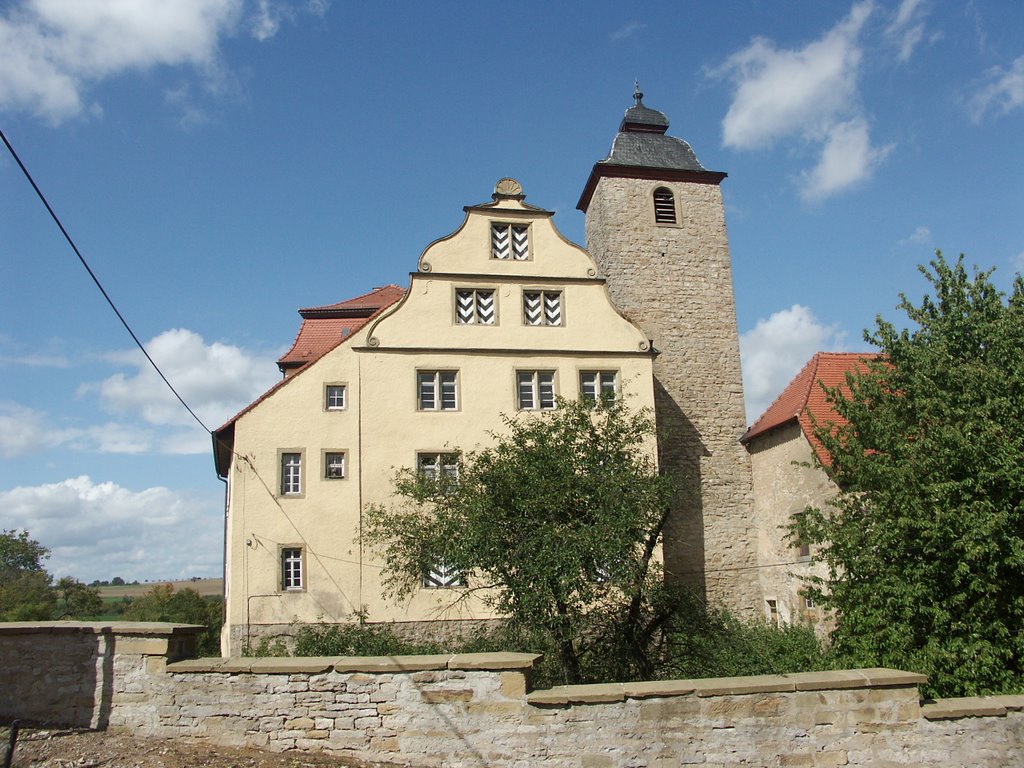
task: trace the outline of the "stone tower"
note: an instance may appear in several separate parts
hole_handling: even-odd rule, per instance
[[[586,245],[606,277],[609,291],[618,307],[645,330],[659,353],[654,365],[656,413],[662,467],[678,476],[680,487],[665,536],[665,564],[669,576],[703,589],[708,599],[751,617],[760,609],[761,598],[756,567],[756,531],[753,515],[750,461],[739,440],[746,428],[729,250],[720,185],[726,174],[703,169],[687,142],[667,135],[667,116],[642,104],[642,94],[637,89],[634,106],[627,110],[608,157],[595,164],[577,206],[585,215]]]

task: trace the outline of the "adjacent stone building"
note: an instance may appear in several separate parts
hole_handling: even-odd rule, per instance
[[[831,465],[831,458],[815,433],[816,427],[841,426],[846,422],[829,404],[824,388],[845,387],[847,373],[865,370],[865,362],[877,356],[870,353],[841,353],[819,352],[813,357],[741,438],[750,454],[753,472],[754,510],[757,522],[760,587],[764,600],[764,616],[775,624],[805,621],[815,624],[822,635],[831,628],[830,620],[802,593],[810,576],[827,576],[824,565],[811,565],[810,548],[788,537],[788,527],[794,514],[808,507],[826,508],[839,490],[823,468]]]
[[[370,620],[415,622],[488,617],[480,603],[470,600],[449,608],[461,577],[439,565],[424,575],[424,588],[409,604],[398,605],[383,597],[379,562],[359,544],[363,510],[371,503],[389,503],[395,470],[404,466],[435,474],[455,472],[451,454],[483,445],[502,424],[502,415],[554,408],[556,396],[629,392],[632,406],[653,408],[658,422],[658,464],[680,481],[662,552],[668,577],[693,585],[744,616],[755,616],[762,604],[749,456],[739,441],[745,422],[729,251],[720,186],[726,174],[703,169],[687,142],[667,135],[668,119],[645,105],[637,91],[607,157],[594,165],[578,205],[586,217],[587,251],[561,238],[549,212],[526,203],[518,182],[503,178],[487,204],[468,206],[462,228],[426,248],[406,290],[392,285],[338,304],[300,310],[303,324],[292,348],[279,362],[284,380],[214,433],[217,472],[226,482],[226,650],[234,651],[261,635],[285,631],[293,622],[342,621],[364,608]]]

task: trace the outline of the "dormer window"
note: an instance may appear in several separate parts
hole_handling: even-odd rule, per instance
[[[653,198],[655,218],[655,222],[661,224],[677,224],[674,196],[670,189],[659,187],[653,192]]]
[[[491,227],[491,241],[492,257],[499,260],[508,260],[523,261],[529,258],[529,226],[494,222]]]

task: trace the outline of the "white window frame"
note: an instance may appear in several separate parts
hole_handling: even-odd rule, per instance
[[[348,401],[347,390],[347,385],[343,383],[330,383],[325,385],[324,404],[325,411],[339,411],[346,410]],[[335,402],[332,403],[332,395],[335,395],[340,392],[340,405]]]
[[[496,326],[498,322],[498,291],[493,288],[456,288],[454,303],[456,325],[479,325]],[[490,319],[486,319],[486,304],[481,301],[482,295],[489,296],[491,301],[490,312]],[[464,301],[463,296],[469,301],[469,312],[465,315],[460,312]]]
[[[615,370],[580,370],[578,378],[580,396],[598,402],[602,402],[607,398],[613,401],[619,397],[619,372]]]
[[[448,450],[446,451],[419,451],[416,455],[416,470],[419,475],[435,480],[446,477],[452,480],[458,480],[458,452]]]
[[[523,289],[522,294],[523,316],[523,324],[532,327],[560,327],[564,325],[564,311],[563,290],[537,289]],[[539,312],[535,322],[531,320],[527,303],[530,296],[535,296],[539,301]],[[557,321],[553,321],[549,309],[549,301],[553,298],[557,298]]]
[[[339,450],[331,450],[329,451],[324,451],[322,464],[323,468],[323,478],[327,480],[334,480],[345,479],[347,476],[347,452]],[[340,465],[340,474],[336,473],[332,473],[332,468]],[[335,459],[331,457],[340,457],[340,462]]]
[[[491,258],[500,261],[529,261],[532,257],[530,224],[512,222],[492,221],[489,231],[490,235],[490,248]],[[521,235],[523,245],[518,248],[516,247],[517,235]]]
[[[554,410],[557,406],[556,370],[517,370],[515,384],[517,409],[522,411]]]
[[[306,587],[305,581],[304,548],[297,546],[282,546],[280,550],[280,585],[281,591],[288,592],[304,591]]]
[[[280,450],[279,455],[279,496],[289,498],[301,497],[304,493],[304,483],[303,472],[304,456],[301,450]]]
[[[436,370],[417,370],[417,410],[426,412],[453,411],[458,411],[460,407],[458,370],[449,369],[440,369]]]

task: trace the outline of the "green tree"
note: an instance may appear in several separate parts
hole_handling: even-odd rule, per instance
[[[27,621],[52,619],[56,604],[56,597],[51,586],[51,576],[43,569],[42,561],[49,556],[49,550],[29,537],[28,531],[4,530],[0,533],[0,621]]]
[[[865,339],[881,348],[882,356],[863,373],[849,377],[850,396],[833,389],[828,395],[837,412],[850,423],[835,430],[824,424],[818,433],[833,459],[830,474],[842,490],[829,512],[811,509],[798,516],[792,534],[802,541],[820,545],[816,556],[828,565],[829,577],[810,591],[815,599],[839,612],[832,646],[841,663],[860,666],[890,666],[928,673],[930,694],[949,696],[1021,690],[1024,680],[1024,411],[1024,284],[1018,274],[1008,298],[992,285],[990,271],[966,272],[962,256],[952,265],[938,253],[929,268],[920,268],[933,290],[916,306],[902,294],[899,305],[913,328],[900,330],[880,317]]]
[[[147,593],[131,600],[122,614],[125,621],[170,622],[201,625],[206,628],[198,637],[198,651],[201,656],[216,656],[220,654],[219,636],[223,615],[222,601],[218,598],[205,598],[193,589],[187,588],[176,591],[171,584],[153,585]]]
[[[365,540],[383,555],[385,580],[392,595],[409,596],[421,587],[425,572],[440,566],[465,578],[469,587],[455,594],[477,593],[486,604],[508,618],[510,632],[534,649],[547,651],[559,663],[554,682],[578,682],[589,679],[646,677],[653,673],[652,650],[674,607],[671,591],[665,587],[657,556],[672,490],[669,480],[658,473],[653,457],[654,425],[649,413],[631,411],[621,400],[613,402],[561,401],[554,412],[505,419],[506,432],[491,447],[458,457],[458,480],[439,470],[426,474],[407,469],[399,473],[395,488],[405,504],[368,509]]]
[[[62,577],[57,583],[55,588],[63,607],[61,611],[61,618],[79,618],[95,616],[104,612],[104,603],[98,589],[89,586],[71,577]]]

